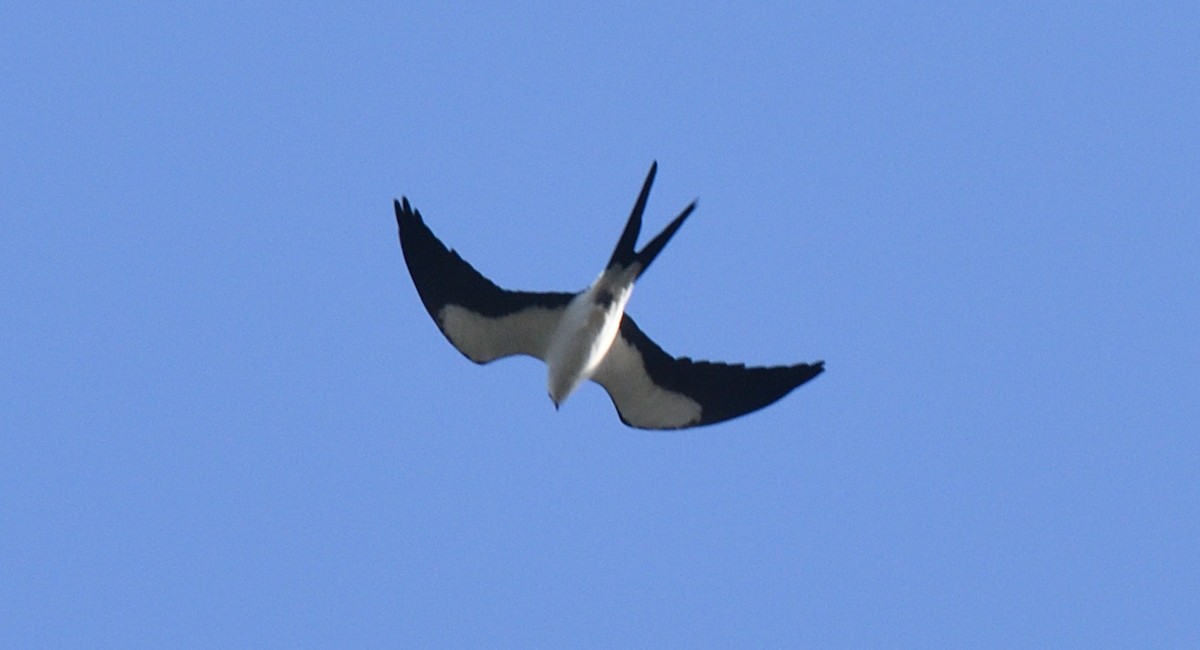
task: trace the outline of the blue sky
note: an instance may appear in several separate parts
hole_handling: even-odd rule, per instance
[[[916,3],[889,5],[836,3],[448,5],[441,3],[122,5],[8,3],[1,11],[0,205],[6,222],[0,258],[0,642],[7,647],[1196,647],[1200,642],[1200,127],[1196,3]],[[584,288],[605,263],[651,160],[661,165],[645,228],[655,232],[695,196],[700,207],[638,286],[628,310],[671,353],[760,364],[826,359],[828,372],[769,409],[711,428],[659,434],[623,428],[599,386],[584,386],[557,414],[546,397],[544,366],[528,358],[475,367],[444,342],[416,297],[397,246],[391,199],[407,194],[440,237],[503,287],[566,290]]]

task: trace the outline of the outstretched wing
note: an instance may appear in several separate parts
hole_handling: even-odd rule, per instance
[[[406,263],[421,300],[443,334],[464,356],[477,363],[485,363],[501,357],[522,354],[544,359],[549,338],[574,294],[559,292],[528,292],[504,290],[483,276],[454,251],[447,248],[424,223],[419,212],[412,209],[406,197],[395,203],[400,243]]]
[[[621,323],[618,336],[592,379],[604,387],[609,394],[623,422],[631,427],[647,429],[676,429],[717,423],[760,409],[780,399],[824,370],[824,362],[768,367],[749,367],[739,364],[724,364],[672,357],[646,336],[626,313]]]

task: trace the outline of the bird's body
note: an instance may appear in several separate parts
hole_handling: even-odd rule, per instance
[[[591,378],[608,353],[617,335],[621,319],[632,292],[633,280],[628,270],[605,270],[589,289],[576,295],[566,307],[558,324],[551,336],[545,360],[548,366],[548,388],[551,399],[557,407],[583,382]]]
[[[757,368],[672,358],[651,341],[625,313],[635,283],[694,209],[694,201],[641,251],[634,250],[642,215],[656,169],[653,164],[625,229],[605,269],[588,289],[577,293],[505,291],[488,280],[437,239],[405,198],[395,205],[402,249],[418,293],[439,328],[455,347],[476,364],[519,353],[541,359],[548,365],[548,392],[557,409],[581,383],[592,379],[606,388],[623,421],[629,426],[652,429],[682,428],[724,421],[770,404],[822,371],[824,362]]]

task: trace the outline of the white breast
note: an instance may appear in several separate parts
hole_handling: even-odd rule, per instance
[[[589,379],[603,360],[617,335],[624,309],[632,293],[632,278],[610,277],[606,272],[586,291],[576,296],[568,306],[551,339],[545,360],[548,366],[548,389],[553,402],[560,404],[584,381]],[[605,291],[613,297],[605,304],[598,304],[597,299]]]

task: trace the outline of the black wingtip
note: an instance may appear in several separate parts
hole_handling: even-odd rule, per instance
[[[810,379],[824,372],[825,368],[823,359],[810,363],[801,363],[791,366],[794,370],[799,371],[806,375],[808,379]]]
[[[398,221],[407,217],[415,216],[415,212],[413,211],[409,202],[406,196],[402,196],[401,199],[394,199],[394,207],[396,215]]]

